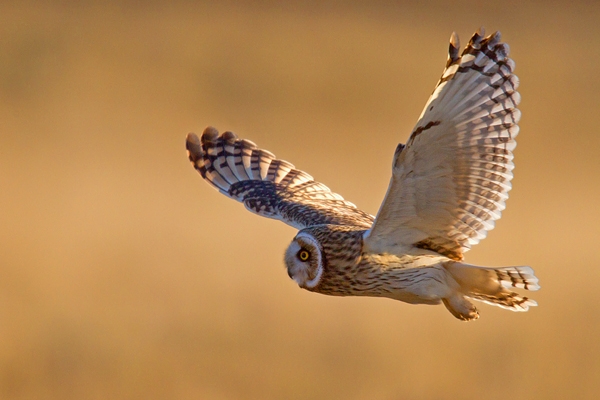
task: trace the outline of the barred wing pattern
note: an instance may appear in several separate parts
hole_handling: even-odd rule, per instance
[[[215,128],[207,127],[200,140],[193,132],[188,135],[186,143],[190,161],[208,183],[225,195],[244,204],[247,209],[259,215],[280,220],[298,229],[321,224],[351,225],[369,228],[373,222],[372,216],[357,209],[355,205],[345,200],[322,183],[317,182],[307,173],[296,169],[291,163],[278,159],[270,152],[259,148],[251,141],[238,138],[233,132],[225,132],[220,136]]]
[[[451,37],[447,65],[433,93],[429,99],[405,147],[399,144],[394,158],[393,173],[388,191],[371,230],[365,236],[365,245],[373,252],[391,252],[399,246],[414,246],[435,251],[456,260],[462,260],[464,252],[484,238],[501,214],[511,186],[515,140],[519,130],[520,111],[516,108],[520,101],[520,94],[516,91],[519,81],[513,73],[514,63],[508,56],[509,46],[500,42],[500,32],[485,37],[481,29],[474,35],[460,56],[458,38],[455,33]]]

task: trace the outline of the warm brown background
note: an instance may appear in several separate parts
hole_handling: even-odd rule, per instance
[[[207,4],[126,2],[120,6],[1,2],[0,19],[0,399],[593,399],[600,394],[600,264],[599,250],[600,141],[600,6],[585,2],[441,2],[422,5],[378,2],[362,6],[331,2],[282,6],[263,1],[259,7],[229,3]],[[209,125],[234,131],[295,164],[369,212],[375,213],[386,189],[394,146],[406,139],[445,64],[448,37],[456,29],[464,44],[479,25],[502,31],[517,64],[523,115],[516,157],[516,176],[506,212],[489,237],[466,256],[469,262],[485,265],[530,264],[541,279],[542,290],[533,296],[541,305],[527,313],[513,313],[481,304],[479,322],[459,323],[442,307],[414,306],[383,299],[333,298],[302,291],[287,277],[281,257],[295,231],[280,222],[259,218],[207,186],[189,164],[184,149],[185,135]]]

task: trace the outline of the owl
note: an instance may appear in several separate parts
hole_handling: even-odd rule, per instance
[[[280,220],[299,230],[286,251],[284,258],[288,274],[302,289],[327,295],[385,297],[413,304],[442,304],[458,319],[468,321],[480,316],[472,299],[514,311],[526,311],[537,302],[515,292],[514,288],[534,291],[539,289],[538,280],[531,268],[526,266],[496,267],[475,266],[464,262],[464,253],[484,238],[504,210],[513,175],[513,155],[520,117],[518,79],[513,73],[515,63],[508,57],[509,46],[501,41],[499,31],[487,37],[481,28],[473,36],[460,55],[457,33],[451,35],[446,66],[406,143],[398,145],[393,156],[392,174],[387,192],[375,217],[361,210],[304,171],[230,132],[219,133],[214,127],[207,127],[200,138],[191,132],[187,137],[186,147],[193,166],[209,184],[228,197],[243,203],[248,210],[259,215]]]

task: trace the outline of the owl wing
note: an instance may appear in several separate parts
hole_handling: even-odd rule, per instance
[[[466,48],[459,57],[458,39],[455,33],[451,36],[447,65],[405,146],[399,145],[394,156],[392,177],[387,193],[372,227],[365,236],[365,246],[372,252],[391,252],[399,246],[413,246],[435,251],[456,260],[463,259],[463,253],[486,236],[500,217],[511,186],[510,182],[513,176],[513,154],[521,112],[516,108],[520,101],[520,95],[516,90],[520,81],[513,73],[514,63],[508,56],[509,46],[501,42],[498,32],[484,38],[481,30],[474,34]]]
[[[189,158],[195,168],[209,184],[225,195],[243,203],[247,209],[259,215],[280,220],[298,229],[321,224],[329,224],[362,226],[368,229],[373,223],[374,217],[363,212],[321,183],[317,182],[307,173],[296,169],[291,163],[278,159],[270,152],[259,148],[251,141],[239,138],[231,132],[225,132],[220,136],[215,128],[207,127],[200,140],[194,133],[188,134],[186,142]]]

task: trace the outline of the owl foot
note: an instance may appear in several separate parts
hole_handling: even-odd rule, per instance
[[[475,320],[479,318],[479,314],[477,308],[463,296],[457,296],[459,295],[446,299],[442,299],[443,302],[447,309],[457,318],[464,321],[468,321]]]

